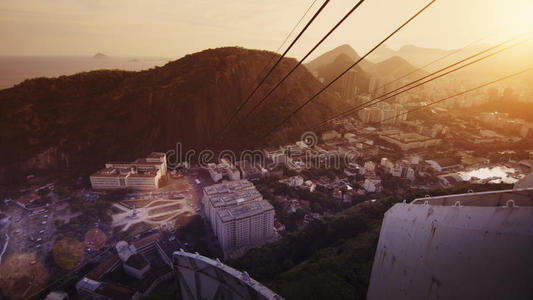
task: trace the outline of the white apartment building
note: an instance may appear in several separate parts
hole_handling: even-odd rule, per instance
[[[364,166],[365,170],[371,172],[375,171],[376,164],[372,161],[366,161],[364,164]]]
[[[367,192],[377,192],[379,189],[379,185],[381,184],[381,180],[377,178],[369,178],[365,179],[363,187]]]
[[[250,245],[259,246],[272,237],[274,233],[273,229],[274,219],[274,210],[271,204],[265,200],[248,203],[229,208],[222,209],[217,211],[217,232],[215,233],[218,237],[223,250],[230,249],[236,249]]]
[[[235,165],[225,158],[221,158],[219,164],[209,163],[207,169],[209,173],[211,178],[214,182],[218,182],[224,178],[225,175],[228,180],[239,180],[241,179],[239,170],[235,166]]]
[[[128,188],[148,190],[159,188],[159,181],[167,172],[166,153],[154,152],[145,158],[140,158],[132,162],[109,162],[105,164],[105,168],[98,171],[90,176],[91,185],[93,189],[113,189]]]
[[[264,200],[261,194],[257,191],[252,183],[246,180],[240,180],[236,181],[231,181],[204,187],[203,192],[203,203],[206,216],[210,223],[212,229],[219,241],[226,256],[233,250],[247,246],[259,246],[274,235],[273,227],[274,221],[274,210],[271,204]]]
[[[341,97],[347,100],[351,99],[354,99],[357,93],[357,71],[352,69],[351,69],[340,78],[341,92]]]

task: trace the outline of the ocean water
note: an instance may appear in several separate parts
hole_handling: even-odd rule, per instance
[[[148,69],[166,64],[169,60],[165,58],[148,58],[116,57],[98,58],[78,56],[37,56],[33,57],[25,56],[0,56],[0,89],[8,88],[27,79],[39,77],[57,77],[63,75],[72,75],[80,72],[104,69],[116,69],[132,71],[136,71]]]

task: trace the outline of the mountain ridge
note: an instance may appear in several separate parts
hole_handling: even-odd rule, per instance
[[[131,160],[152,151],[165,151],[176,148],[176,143],[182,143],[183,150],[192,149],[200,150],[212,146],[218,136],[221,128],[229,116],[259,80],[263,66],[270,62],[272,53],[260,50],[250,50],[238,47],[225,47],[202,51],[145,71],[92,71],[54,78],[40,78],[27,80],[8,89],[0,90],[0,109],[4,112],[0,117],[0,138],[9,146],[1,149],[0,161],[4,167],[0,172],[6,174],[14,169],[6,166],[18,163],[24,170],[77,168],[85,170],[85,174],[99,168],[106,160]],[[260,138],[292,110],[315,93],[322,85],[304,68],[300,66],[260,109],[258,114],[246,124],[234,124],[225,140],[225,146],[237,151],[247,147],[264,146],[265,141]],[[296,139],[309,124],[326,118],[335,111],[344,107],[342,101],[327,91],[295,116],[287,125],[269,139],[268,143],[280,143]],[[275,84],[297,63],[295,59],[284,58],[260,90],[250,105]]]
[[[333,63],[340,54],[344,54],[352,60],[352,63],[360,59],[360,55],[348,44],[344,44],[333,49],[328,51],[317,57],[305,65],[311,72],[315,72],[321,67]],[[374,64],[366,59],[361,61],[358,65],[364,69]]]
[[[368,91],[368,84],[371,77],[376,77],[388,80],[392,80],[418,69],[405,59],[399,56],[392,56],[382,61],[375,63],[365,59],[353,68],[358,74],[358,90],[364,92]],[[324,78],[325,82],[330,81],[360,58],[356,51],[349,45],[344,44],[326,52],[305,65],[314,75],[320,78]],[[332,89],[337,90],[341,87],[335,83]]]

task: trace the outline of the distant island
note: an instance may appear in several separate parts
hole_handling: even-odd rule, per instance
[[[106,59],[110,57],[102,53],[96,53],[93,57],[93,58],[98,59]]]

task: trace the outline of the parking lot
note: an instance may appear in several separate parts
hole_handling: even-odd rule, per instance
[[[207,180],[198,179],[199,176],[179,175],[177,176],[169,176],[167,184],[162,188],[157,191],[151,192],[141,192],[130,194],[122,202],[113,205],[116,212],[113,216],[112,227],[119,227],[125,231],[133,225],[143,222],[156,228],[165,229],[175,229],[186,224],[189,219],[196,214],[202,214],[201,199],[201,192],[202,182],[206,182]]]
[[[4,207],[5,213],[11,217],[7,232],[9,236],[9,242],[4,257],[8,256],[15,253],[27,252],[32,253],[43,260],[54,245],[55,240],[54,211],[54,204],[48,206],[31,210],[25,209],[16,205],[11,205]]]

